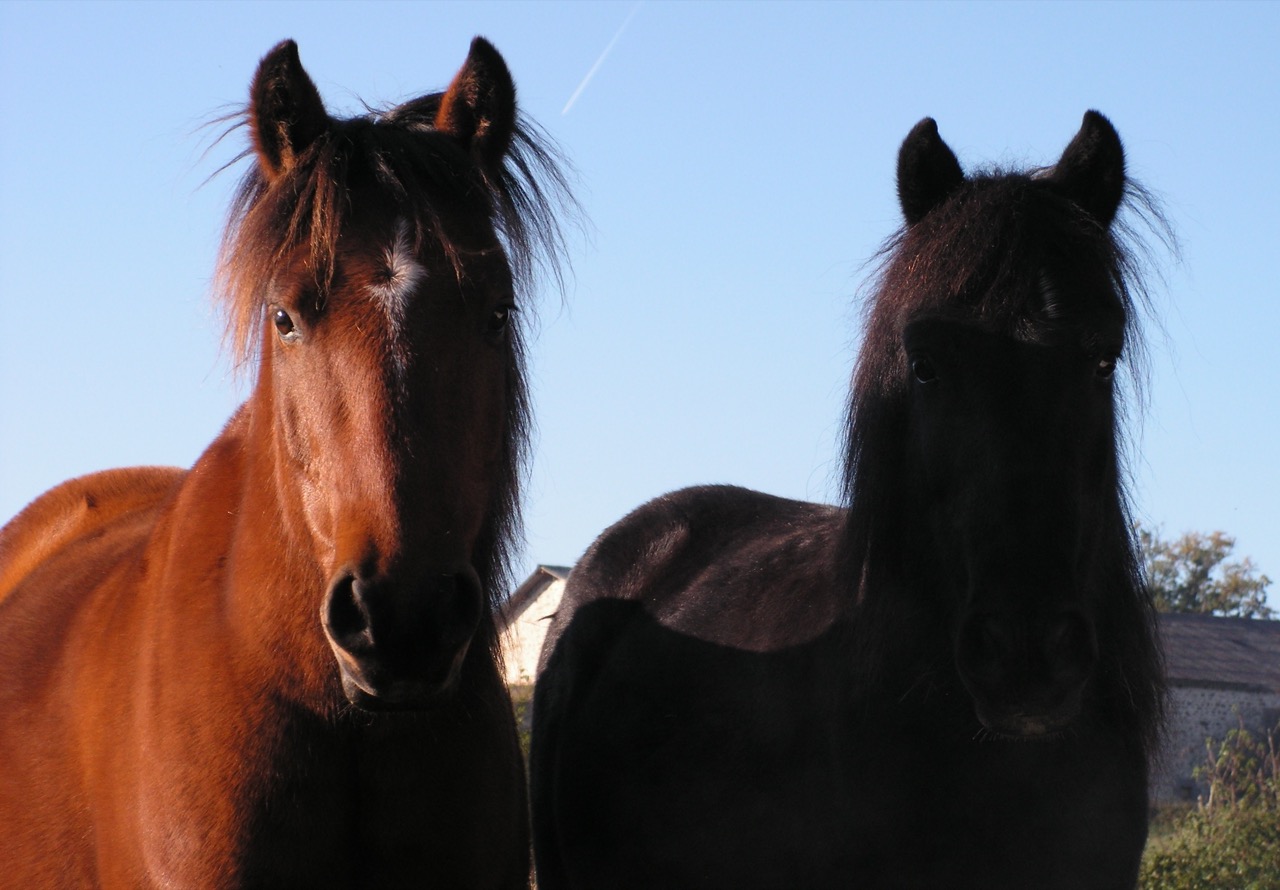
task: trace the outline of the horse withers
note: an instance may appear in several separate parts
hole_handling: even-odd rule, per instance
[[[1146,835],[1148,758],[1158,734],[1163,695],[1153,610],[1138,570],[1122,484],[1117,366],[1140,345],[1134,316],[1143,288],[1119,213],[1128,193],[1137,210],[1154,208],[1125,177],[1122,143],[1107,119],[1091,111],[1054,168],[966,175],[930,119],[918,124],[899,150],[898,191],[906,225],[885,247],[852,388],[846,435],[846,509],[802,503],[729,486],[677,491],[641,507],[599,537],[573,571],[545,644],[535,697],[531,772],[536,864],[541,890],[568,888],[1133,888]]]
[[[70,481],[37,499],[0,533],[0,762],[1,886],[436,886],[509,889],[529,884],[529,845],[523,765],[511,706],[496,665],[495,598],[505,585],[528,421],[517,310],[530,271],[559,252],[554,199],[567,197],[554,154],[517,114],[514,83],[499,52],[478,37],[448,90],[351,119],[330,118],[291,41],[280,43],[259,63],[245,115],[254,163],[236,194],[217,277],[238,362],[258,366],[252,394],[190,470],[151,468],[111,471]]]

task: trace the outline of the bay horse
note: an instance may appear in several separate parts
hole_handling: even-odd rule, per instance
[[[1146,296],[1132,223],[1115,219],[1128,194],[1141,220],[1163,222],[1143,190],[1127,183],[1122,142],[1106,117],[1091,111],[1054,168],[965,174],[930,118],[916,125],[899,149],[897,183],[905,225],[883,250],[853,381],[847,427],[846,508],[798,502],[735,487],[713,486],[677,491],[644,505],[603,533],[574,568],[544,646],[534,705],[531,775],[535,855],[539,888],[1132,888],[1146,838],[1148,758],[1159,732],[1164,691],[1153,609],[1137,567],[1123,484],[1117,361],[1139,346],[1135,310]]]
[[[570,200],[556,150],[517,112],[512,76],[494,46],[478,37],[448,89],[347,120],[330,117],[291,40],[282,42],[259,62],[247,107],[230,129],[248,128],[253,161],[233,200],[217,278],[237,361],[258,368],[251,394],[192,468],[116,469],[69,481],[38,498],[0,532],[0,823],[5,887],[528,887],[531,871],[526,787],[513,710],[499,673],[493,607],[506,579],[529,424],[517,303],[534,268],[552,268],[563,247],[554,210]]]

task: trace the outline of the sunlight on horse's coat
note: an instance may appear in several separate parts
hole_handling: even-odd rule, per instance
[[[0,825],[4,825],[2,885],[28,887],[439,886],[518,890],[531,880],[525,779],[512,706],[500,674],[495,616],[519,528],[520,493],[530,422],[517,298],[532,301],[532,272],[561,258],[557,211],[573,207],[555,150],[517,112],[514,81],[496,48],[476,37],[448,90],[350,119],[331,118],[292,41],[280,43],[259,62],[246,108],[233,118],[250,136],[249,164],[231,206],[215,286],[237,362],[257,373],[251,394],[192,467],[113,470],[70,481],[38,498],[0,533],[0,762]]]

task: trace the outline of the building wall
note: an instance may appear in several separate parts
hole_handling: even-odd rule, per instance
[[[555,580],[508,626],[503,635],[503,648],[505,678],[508,685],[532,685],[536,677],[536,671],[540,652],[551,618],[559,607],[565,584],[564,580]]]
[[[1280,719],[1280,693],[1276,693],[1209,688],[1200,686],[1174,686],[1171,690],[1167,735],[1152,783],[1152,796],[1158,803],[1193,802],[1206,790],[1194,781],[1191,771],[1207,761],[1206,738],[1221,740],[1230,729],[1238,728],[1242,718],[1245,728],[1257,735],[1274,728]]]

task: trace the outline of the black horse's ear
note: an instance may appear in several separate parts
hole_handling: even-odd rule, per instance
[[[897,167],[897,183],[899,200],[907,225],[914,225],[945,200],[964,180],[964,174],[954,154],[940,137],[935,120],[926,117],[913,128],[904,141],[899,151]]]
[[[254,144],[261,169],[269,180],[274,180],[289,170],[296,162],[299,156],[323,134],[330,122],[317,89],[301,65],[296,42],[286,39],[272,49],[261,61],[252,83],[249,118]]]
[[[516,91],[514,82],[502,57],[488,41],[481,37],[474,37],[467,59],[456,75],[441,101],[435,120],[436,128],[458,139],[483,169],[497,170],[510,146],[516,123]]]
[[[1106,117],[1096,111],[1091,110],[1086,112],[1080,129],[1065,150],[1049,178],[1064,194],[1106,227],[1114,220],[1124,195],[1126,177],[1123,147],[1119,135]]]

